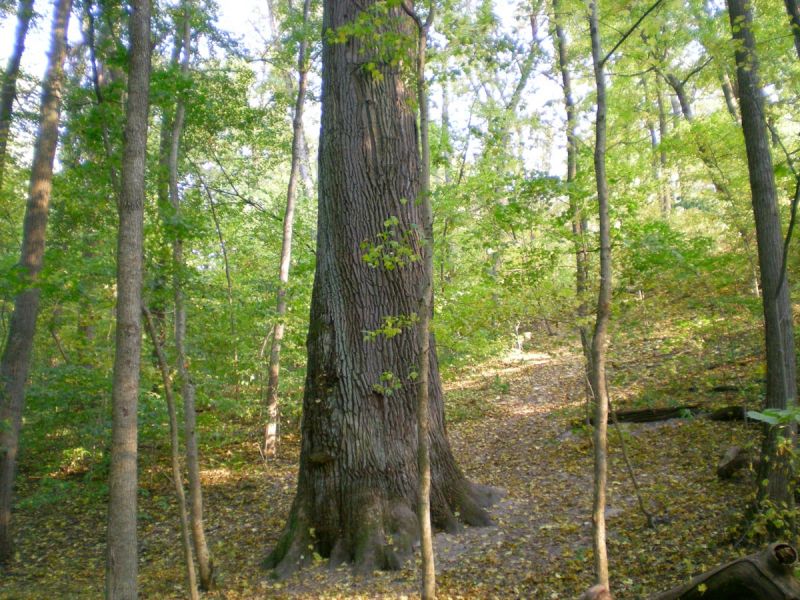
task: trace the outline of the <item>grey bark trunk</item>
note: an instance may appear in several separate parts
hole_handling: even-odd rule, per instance
[[[578,302],[577,312],[579,324],[578,329],[580,336],[585,365],[586,380],[589,381],[592,370],[591,335],[586,325],[585,320],[589,313],[586,298],[588,279],[588,260],[585,236],[587,221],[579,196],[574,188],[577,175],[577,163],[578,153],[576,129],[577,119],[576,108],[572,90],[571,74],[569,69],[567,41],[565,32],[562,25],[561,8],[559,0],[553,0],[553,20],[555,27],[559,70],[561,74],[566,114],[567,166],[567,188],[572,216],[572,224],[576,269],[576,295]]]
[[[184,436],[189,487],[190,516],[195,552],[197,558],[201,589],[208,590],[213,587],[213,567],[206,539],[203,517],[203,502],[199,460],[199,445],[196,420],[195,387],[190,374],[186,349],[187,314],[183,286],[185,263],[183,252],[183,240],[179,232],[173,240],[173,287],[175,316],[174,329],[177,369],[181,384],[181,392],[184,408]],[[178,185],[178,159],[185,118],[185,102],[179,97],[176,106],[172,131],[168,166],[169,178],[169,196],[176,219],[180,220],[181,200]],[[181,64],[182,77],[187,77],[189,72],[190,49],[190,7],[185,2],[183,6],[182,44],[183,58]]]
[[[667,157],[666,148],[664,142],[668,134],[668,126],[667,113],[664,101],[662,89],[662,85],[659,79],[656,79],[656,99],[658,112],[659,134],[659,161],[662,178],[667,174]],[[668,217],[672,210],[673,196],[671,187],[669,183],[662,180],[661,186],[661,198],[662,204],[661,211],[663,216]]]
[[[265,563],[282,575],[312,561],[314,550],[335,564],[352,561],[357,571],[369,573],[375,568],[399,568],[412,549],[418,530],[416,514],[418,485],[415,372],[420,364],[419,345],[414,326],[405,326],[401,334],[390,336],[364,334],[378,331],[389,317],[407,319],[419,309],[419,291],[424,269],[418,259],[421,249],[418,165],[419,159],[414,118],[399,67],[382,61],[371,44],[355,37],[341,44],[328,44],[325,32],[351,22],[376,2],[325,0],[323,9],[323,91],[320,153],[317,258],[308,340],[308,365],[303,407],[301,455],[297,491],[284,535]],[[431,338],[429,398],[431,465],[431,514],[434,525],[453,531],[461,521],[476,525],[490,523],[484,508],[497,497],[496,490],[468,483],[457,466],[446,436],[441,388],[434,344]],[[382,29],[408,36],[411,22],[395,7]],[[365,65],[372,63],[382,76],[376,78]]]
[[[420,17],[408,3],[404,2],[403,8],[415,22],[418,32],[416,71],[417,98],[419,113],[420,160],[419,165],[419,193],[417,201],[421,209],[423,274],[420,282],[417,331],[419,354],[416,406],[417,426],[417,465],[418,471],[417,510],[422,562],[421,600],[434,600],[436,596],[435,564],[430,505],[431,482],[429,396],[430,368],[430,339],[433,308],[433,261],[434,249],[432,204],[430,194],[430,168],[429,113],[427,86],[425,76],[427,41],[434,14],[434,5],[431,1],[427,19],[423,22]]]
[[[229,314],[230,330],[233,347],[233,365],[235,381],[234,392],[235,397],[238,399],[239,395],[239,378],[238,337],[234,304],[233,283],[227,247],[223,234],[220,221],[216,210],[216,206],[211,192],[201,177],[201,183],[206,194],[214,223],[223,258],[226,281],[226,286]]]
[[[16,98],[16,85],[22,56],[24,51],[26,38],[33,12],[33,0],[20,0],[17,11],[17,25],[15,33],[15,43],[4,74],[2,86],[0,93],[0,191],[3,186],[8,141],[13,112],[13,105]]]
[[[800,9],[796,0],[785,0],[785,4],[790,20],[790,25],[792,29],[793,37],[796,50],[799,58],[800,58]]]
[[[595,327],[592,342],[592,366],[591,381],[594,397],[594,474],[593,519],[594,559],[597,584],[609,588],[609,581],[605,517],[607,476],[607,441],[608,403],[605,367],[607,347],[607,332],[610,315],[612,280],[608,189],[605,161],[607,138],[606,125],[606,89],[604,61],[601,45],[597,0],[591,0],[590,29],[593,63],[597,96],[596,131],[594,158],[598,203],[600,250],[600,279]]]
[[[782,409],[795,407],[797,394],[795,353],[791,303],[788,282],[783,271],[783,240],[769,139],[765,117],[762,92],[759,81],[759,65],[755,50],[755,41],[752,30],[752,15],[744,0],[728,0],[729,13],[736,51],[737,77],[754,215],[755,219],[764,316],[767,375],[765,407]],[[789,453],[778,451],[779,438],[794,440],[795,426],[768,428],[762,447],[762,458],[756,480],[759,484],[756,501],[759,506],[766,501],[780,508],[792,510],[794,505],[793,472]]]
[[[129,20],[130,42],[125,137],[121,175],[121,192],[118,205],[119,225],[117,256],[117,279],[116,336],[112,400],[112,444],[110,464],[106,575],[106,600],[133,600],[138,596],[137,573],[137,463],[138,441],[137,418],[141,349],[141,310],[143,231],[146,150],[149,104],[149,81],[151,56],[150,35],[150,0],[132,0]]]
[[[63,65],[66,54],[66,35],[71,7],[71,0],[59,0],[55,3],[48,66],[43,84],[39,127],[36,139],[23,227],[23,237],[19,264],[23,281],[23,291],[16,295],[4,351],[0,363],[0,565],[9,562],[13,555],[11,517],[18,446],[25,396],[25,387],[30,367],[38,312],[40,291],[35,284],[43,265],[48,214],[51,196],[53,167],[58,138],[58,130],[63,83]]]
[[[303,122],[303,113],[307,86],[308,60],[306,55],[308,43],[305,35],[300,42],[298,53],[298,86],[293,121],[293,138],[290,175],[288,184],[283,229],[282,245],[279,269],[279,282],[277,294],[277,313],[271,346],[268,379],[267,406],[268,422],[265,430],[264,457],[276,457],[279,435],[279,420],[278,393],[281,345],[285,332],[285,320],[287,309],[286,293],[290,272],[294,216],[304,143]],[[303,24],[308,22],[310,10],[310,0],[305,0],[303,7]]]
[[[180,460],[180,447],[178,433],[178,424],[169,366],[150,312],[144,304],[141,309],[145,320],[145,325],[156,355],[164,389],[165,400],[167,405],[170,435],[171,465],[178,506],[187,578],[187,589],[192,600],[199,600],[197,586],[192,542],[183,483],[183,472]]]

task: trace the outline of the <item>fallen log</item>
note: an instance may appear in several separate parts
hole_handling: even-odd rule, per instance
[[[702,416],[714,421],[737,421],[746,419],[746,409],[742,406],[733,405],[720,408],[708,413],[697,405],[682,405],[674,407],[663,407],[620,410],[616,412],[617,421],[621,423],[637,423],[654,422],[679,418],[685,418],[693,416]],[[589,423],[594,425],[590,417]]]
[[[697,405],[685,405],[674,407],[664,407],[637,409],[616,410],[616,418],[618,422],[642,423],[647,422],[653,422],[678,418],[685,418],[697,414],[700,410]]]
[[[797,561],[797,551],[790,545],[783,543],[775,543],[760,552],[737,559],[698,576],[686,584],[653,596],[650,600],[800,600],[800,584],[792,574]]]
[[[708,415],[708,419],[715,421],[726,421],[745,420],[746,416],[746,407],[734,405],[732,406],[728,406],[715,410]]]

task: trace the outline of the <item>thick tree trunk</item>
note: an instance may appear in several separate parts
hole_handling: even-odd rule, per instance
[[[606,88],[604,62],[601,46],[597,0],[591,0],[590,31],[597,99],[596,126],[594,161],[598,201],[600,252],[600,279],[595,327],[592,342],[592,366],[591,381],[594,397],[594,474],[593,529],[595,573],[598,585],[609,588],[609,579],[605,519],[607,472],[607,446],[608,402],[605,367],[607,347],[607,331],[610,318],[610,308],[612,292],[612,279],[608,188],[605,163],[607,138],[606,127]]]
[[[13,105],[16,98],[16,84],[22,56],[24,51],[26,38],[33,12],[33,0],[20,0],[17,11],[17,25],[15,35],[15,43],[4,74],[2,86],[0,93],[0,190],[3,186],[8,141],[13,111]]]
[[[279,430],[278,384],[279,380],[281,346],[285,331],[285,320],[287,309],[286,294],[290,271],[295,205],[304,145],[303,112],[307,87],[308,60],[306,55],[308,42],[305,36],[300,41],[298,53],[298,85],[293,122],[293,138],[290,175],[287,191],[286,207],[284,216],[282,245],[279,269],[279,281],[277,295],[277,313],[271,348],[268,375],[267,407],[268,421],[265,431],[264,456],[273,458],[277,453]],[[310,10],[310,0],[305,0],[303,7],[303,24],[308,22]]]
[[[150,0],[133,0],[129,20],[130,40],[127,107],[121,178],[121,193],[118,204],[119,224],[117,259],[117,282],[116,337],[112,400],[112,445],[110,466],[106,579],[106,599],[111,600],[134,600],[137,596],[137,460],[138,444],[137,415],[141,346],[141,309],[144,189],[149,100],[149,83],[151,52],[150,41]]]
[[[755,41],[752,31],[752,15],[744,0],[728,0],[729,13],[736,50],[737,77],[754,215],[755,219],[764,315],[767,376],[765,407],[782,409],[795,407],[797,394],[795,353],[791,303],[787,278],[783,270],[783,241],[769,140],[765,118],[763,96],[759,82],[759,66],[755,50]],[[779,438],[794,439],[795,427],[770,427],[765,434],[758,476],[757,508],[766,500],[780,508],[792,509],[794,505],[793,472],[790,453],[779,451]]]
[[[187,577],[187,587],[191,600],[198,600],[199,596],[197,588],[193,550],[183,482],[183,472],[180,460],[180,449],[177,416],[169,366],[150,312],[144,304],[142,308],[146,329],[151,340],[158,362],[164,388],[164,394],[168,411],[170,438],[170,452],[172,472],[178,505],[184,555]]]
[[[383,62],[369,43],[354,37],[341,44],[330,44],[326,32],[351,22],[374,2],[325,0],[323,26],[323,86],[317,255],[308,341],[308,365],[303,409],[301,456],[297,492],[284,536],[265,563],[282,575],[312,560],[314,550],[334,563],[353,561],[357,570],[368,573],[375,568],[398,568],[417,537],[417,488],[416,383],[412,373],[419,367],[419,345],[411,322],[396,336],[377,334],[389,316],[407,321],[417,310],[423,267],[418,259],[421,250],[418,161],[415,121],[399,67]],[[461,521],[477,526],[491,523],[484,508],[496,498],[496,490],[470,484],[458,468],[446,437],[441,386],[435,351],[431,338],[430,381],[431,515],[435,525],[453,531]],[[411,22],[397,7],[384,27],[403,28],[402,35],[409,35]]]
[[[201,588],[208,591],[213,585],[213,567],[206,539],[203,517],[203,502],[199,460],[199,447],[196,418],[195,388],[188,366],[188,359],[185,346],[187,323],[187,315],[183,285],[185,262],[183,252],[183,238],[177,233],[173,241],[173,289],[175,316],[174,329],[177,369],[181,384],[181,392],[184,408],[184,436],[189,487],[190,515],[195,551],[197,558]],[[178,158],[185,117],[185,102],[179,97],[176,107],[172,129],[168,164],[170,201],[177,219],[180,219],[181,201],[178,185]],[[190,8],[185,2],[183,6],[182,39],[183,58],[181,64],[182,77],[188,77],[190,53]]]
[[[40,294],[35,282],[43,266],[48,214],[51,195],[53,167],[58,138],[58,130],[63,82],[63,65],[66,54],[66,35],[72,0],[59,0],[55,5],[48,67],[43,85],[39,128],[36,140],[23,227],[23,238],[19,264],[23,279],[23,291],[16,296],[4,351],[0,363],[0,565],[9,561],[13,554],[11,515],[16,464],[24,401],[25,387],[30,367]]]

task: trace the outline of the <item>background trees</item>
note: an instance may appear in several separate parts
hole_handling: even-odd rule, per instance
[[[409,156],[375,170],[373,158],[388,150],[381,135],[366,137],[375,153],[365,177],[396,205],[370,205],[340,216],[320,199],[337,236],[351,235],[348,255],[374,285],[339,310],[350,323],[342,328],[368,365],[357,383],[375,405],[393,407],[412,387],[409,369],[385,368],[380,356],[415,364],[409,333],[416,304],[375,308],[366,321],[356,308],[384,295],[383,275],[404,291],[421,264],[400,268],[386,248],[404,253],[403,226],[419,220],[410,201],[415,190],[413,64],[381,60],[413,44],[413,26],[396,30],[386,24],[403,10],[397,2],[376,2],[372,16],[323,38],[321,3],[308,3],[273,0],[268,14],[248,9],[260,34],[238,39],[243,30],[226,31],[229,7],[192,2],[189,73],[182,72],[183,11],[165,3],[153,4],[151,102],[142,209],[145,299],[170,373],[163,379],[156,355],[144,353],[138,389],[140,451],[146,462],[139,479],[142,595],[162,593],[160,582],[178,580],[178,551],[164,544],[178,523],[167,452],[168,418],[162,380],[175,377],[194,384],[208,543],[225,586],[245,591],[266,546],[273,546],[288,510],[301,424],[313,275],[332,252],[317,247],[316,160],[320,119],[322,42],[331,53],[358,46],[352,39],[380,34],[353,66],[363,72],[355,98],[368,125],[391,79],[407,91],[396,96]],[[484,551],[472,581],[485,583],[496,568],[507,591],[573,593],[591,582],[583,526],[588,508],[562,525],[546,511],[548,482],[567,497],[589,463],[583,430],[557,437],[585,416],[585,376],[565,367],[548,371],[556,347],[578,352],[592,322],[588,299],[599,293],[600,242],[594,160],[595,87],[586,5],[576,0],[513,3],[496,0],[449,0],[438,5],[427,54],[434,238],[434,337],[457,460],[470,467],[473,454],[502,457],[469,477],[510,486],[511,498],[498,515],[531,499],[530,541],[495,534],[509,555]],[[729,405],[755,410],[773,395],[762,342],[762,303],[769,299],[753,216],[745,135],[747,89],[738,78],[729,16],[722,6],[664,0],[605,63],[607,112],[608,246],[614,252],[606,374],[620,406]],[[37,281],[41,321],[35,335],[20,450],[18,508],[23,532],[11,567],[28,569],[3,581],[16,594],[26,576],[48,582],[39,595],[75,595],[68,585],[94,586],[103,548],[78,543],[71,526],[101,530],[110,464],[112,378],[115,334],[117,224],[112,207],[122,186],[124,110],[129,94],[127,8],[118,2],[76,5],[65,71],[64,100],[45,255]],[[614,440],[609,450],[609,557],[615,593],[642,598],[668,577],[676,581],[734,553],[725,536],[746,540],[783,528],[791,513],[741,517],[757,479],[747,475],[724,485],[700,469],[726,444],[757,437],[753,430],[695,420],[658,434],[685,455],[656,472],[670,449],[640,430],[627,436],[649,510],[672,518],[670,529],[659,528],[659,555],[642,558],[649,572],[632,574],[628,549],[654,544],[633,513],[614,518],[628,497]],[[0,198],[0,335],[9,338],[14,300],[21,292],[19,261],[32,147],[40,120],[38,98],[50,20],[33,17],[20,69]],[[800,68],[789,12],[756,2],[751,25],[758,47],[764,123],[772,156],[778,240],[787,233],[796,187],[796,92]],[[37,570],[35,556],[51,556],[45,540],[88,558],[86,570],[66,583]],[[652,4],[607,2],[598,36],[608,49]],[[530,557],[536,539],[576,553],[561,553],[561,577],[531,565],[529,581],[509,571],[513,557]],[[278,279],[293,153],[302,184],[296,202],[290,282]],[[286,443],[266,467],[260,459],[267,402],[278,394]],[[11,57],[19,5],[1,1],[3,59]],[[284,323],[280,381],[269,390],[268,363],[273,333]],[[326,554],[325,529],[317,524],[301,555],[311,564]],[[514,406],[518,427],[540,417],[559,432],[516,430],[496,416]],[[187,316],[181,359],[174,342],[176,281]],[[557,389],[506,364],[487,363],[508,356],[558,382]],[[799,254],[790,239],[783,288],[794,291]],[[691,510],[676,508],[693,495],[681,485],[689,481],[710,499]],[[179,151],[172,150],[178,103],[185,108]],[[444,557],[443,593],[460,584]],[[292,133],[297,102],[304,101],[302,137]],[[542,471],[551,475],[514,488],[519,477]],[[346,161],[340,141],[322,159]],[[517,458],[509,462],[502,440],[518,445]],[[369,271],[361,256],[372,253],[382,265]],[[703,532],[703,540],[681,537],[690,527]],[[345,386],[342,378],[305,387]],[[305,93],[294,81],[308,67]],[[173,261],[172,246],[183,244],[182,260]],[[322,453],[318,471],[333,468]]]

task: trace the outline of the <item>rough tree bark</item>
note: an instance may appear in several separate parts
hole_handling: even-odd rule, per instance
[[[189,488],[190,516],[195,552],[197,558],[201,589],[208,590],[213,586],[213,567],[206,539],[203,517],[203,501],[199,461],[199,447],[196,418],[195,388],[189,369],[185,344],[187,324],[187,315],[183,283],[185,267],[183,239],[177,231],[172,242],[173,262],[174,333],[177,369],[181,385],[181,392],[184,408],[184,437]],[[176,106],[170,141],[170,149],[168,162],[169,196],[176,219],[180,220],[181,200],[178,185],[178,160],[185,117],[185,101],[179,96]],[[188,78],[191,47],[190,5],[184,1],[183,12],[181,42],[183,57],[181,61],[181,75]]]
[[[381,329],[387,317],[407,318],[417,311],[423,266],[417,258],[421,250],[418,161],[415,120],[400,70],[367,41],[352,36],[342,43],[331,43],[329,32],[352,22],[376,1],[325,0],[323,20],[323,84],[319,171],[319,199],[317,257],[308,340],[308,365],[303,407],[301,455],[297,491],[283,537],[265,562],[283,575],[311,561],[314,552],[331,559],[333,565],[352,560],[357,571],[369,573],[375,568],[399,568],[417,536],[417,487],[416,384],[411,373],[419,368],[419,345],[411,325],[394,337],[364,334]],[[499,496],[495,489],[468,483],[455,461],[446,436],[441,385],[434,344],[431,338],[429,397],[430,402],[431,514],[434,525],[453,532],[461,522],[479,526],[491,523],[485,508]],[[395,7],[381,29],[409,36],[412,21]]]
[[[609,589],[609,581],[605,519],[607,472],[607,441],[608,403],[605,367],[607,347],[607,332],[610,315],[612,280],[608,189],[605,160],[607,143],[605,61],[601,46],[597,0],[590,2],[590,36],[596,88],[596,119],[594,161],[598,203],[600,254],[600,279],[595,326],[592,341],[592,370],[590,379],[594,398],[594,483],[593,506],[593,531],[595,574],[598,585]]]
[[[277,454],[279,426],[278,387],[279,382],[281,345],[285,332],[285,320],[287,309],[286,294],[290,271],[294,216],[304,141],[303,120],[303,113],[307,88],[307,77],[309,66],[307,54],[308,41],[305,34],[299,43],[298,58],[298,78],[297,93],[293,121],[293,137],[290,174],[287,191],[279,272],[279,281],[277,295],[277,314],[272,340],[268,373],[267,409],[268,421],[265,431],[264,457],[273,457]],[[308,24],[310,9],[310,0],[305,0],[303,6],[303,23]]]
[[[759,79],[759,65],[755,51],[755,41],[752,29],[752,12],[744,0],[727,0],[735,49],[736,70],[743,130],[747,155],[753,210],[755,219],[764,317],[767,379],[765,407],[784,409],[796,406],[797,389],[795,353],[791,303],[788,283],[783,264],[783,240],[770,146]],[[780,451],[778,446],[781,437],[793,441],[796,428],[788,426],[767,428],[762,447],[762,457],[756,479],[759,483],[756,501],[756,509],[766,501],[778,507],[789,509],[794,507],[792,453]]]
[[[143,230],[146,150],[149,104],[149,83],[151,56],[150,35],[150,0],[132,0],[129,21],[130,39],[127,106],[119,204],[119,229],[117,255],[117,288],[116,335],[112,401],[112,444],[110,464],[106,580],[106,599],[111,600],[134,600],[137,596],[137,462],[138,444],[137,413],[141,350],[141,309]]]
[[[15,297],[14,308],[0,365],[0,564],[8,563],[13,555],[11,516],[16,463],[24,402],[25,386],[30,367],[40,296],[36,281],[43,265],[48,214],[52,187],[53,166],[58,139],[58,130],[63,83],[63,66],[67,49],[66,35],[71,7],[71,0],[59,0],[55,3],[48,66],[43,84],[39,128],[36,139],[23,227],[23,237],[19,265],[24,289]]]
[[[0,97],[0,190],[3,185],[8,141],[13,112],[13,105],[16,98],[16,85],[22,56],[24,51],[26,38],[33,12],[34,0],[20,0],[17,11],[17,25],[15,33],[15,42],[5,70]]]

